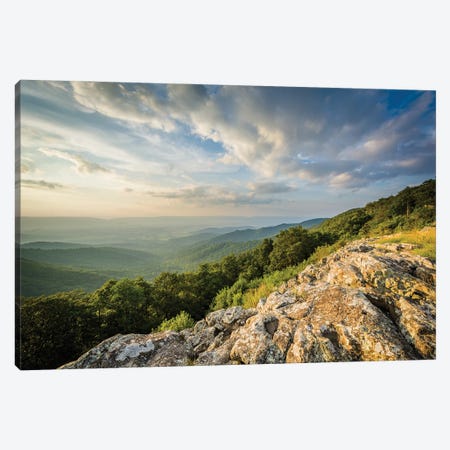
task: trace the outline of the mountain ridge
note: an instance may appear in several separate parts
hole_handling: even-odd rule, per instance
[[[282,223],[276,226],[256,228],[257,229],[252,228],[237,230],[212,238],[211,241],[216,242],[240,242],[245,241],[258,240],[274,236],[283,230],[297,226],[301,226],[306,229],[319,225],[326,219],[324,218],[317,218],[297,223]]]

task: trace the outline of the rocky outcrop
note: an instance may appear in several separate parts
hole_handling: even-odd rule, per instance
[[[192,328],[178,333],[172,331],[143,335],[117,335],[106,340],[63,368],[168,366],[195,365],[287,363],[341,361],[363,361],[419,359],[435,359],[435,265],[430,260],[413,254],[411,244],[377,244],[375,240],[367,239],[353,242],[314,265],[309,266],[295,278],[285,283],[275,292],[260,300],[255,309],[236,307],[212,312]]]

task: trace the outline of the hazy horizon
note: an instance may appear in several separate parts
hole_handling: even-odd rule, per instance
[[[234,230],[268,228],[284,224],[295,224],[311,220],[293,216],[256,216],[252,217],[236,216],[215,216],[205,217],[195,216],[187,217],[174,216],[170,217],[130,218],[122,218],[106,219],[102,218],[64,217],[21,217],[19,225],[16,229],[16,244],[26,244],[39,241],[52,242],[80,243],[94,245],[131,245],[138,248],[144,246],[150,242],[154,243],[160,241],[185,236],[190,236],[215,230],[219,234],[225,234]]]
[[[206,218],[235,218],[240,219],[263,218],[287,218],[289,217],[302,220],[309,220],[298,216],[267,215],[258,215],[253,215],[184,215],[170,215],[148,216],[126,216],[114,217],[86,216],[27,216],[21,215],[20,219],[83,219],[106,220],[147,219],[183,218],[193,218],[197,219]],[[315,217],[310,217],[310,219],[317,218]]]

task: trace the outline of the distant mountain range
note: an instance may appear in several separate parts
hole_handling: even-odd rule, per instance
[[[281,231],[299,225],[307,229],[311,228],[320,224],[327,219],[325,218],[317,218],[298,223],[282,224],[276,226],[253,229],[249,228],[241,230],[236,230],[216,237],[211,239],[212,242],[241,242],[259,240],[275,236]]]

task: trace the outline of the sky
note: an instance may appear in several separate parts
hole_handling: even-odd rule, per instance
[[[276,87],[46,81],[20,81],[20,157],[16,168],[21,197],[21,216],[132,217],[163,216],[295,216],[301,218],[328,217],[379,198],[395,194],[405,187],[419,184],[436,175],[435,91]]]

